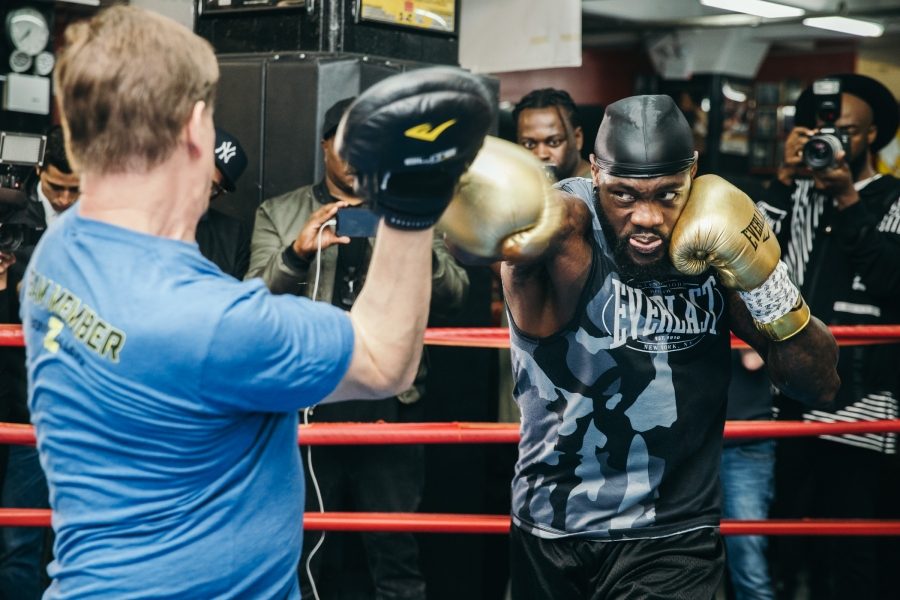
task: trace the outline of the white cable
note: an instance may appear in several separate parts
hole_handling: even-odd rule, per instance
[[[320,538],[310,552],[307,558],[305,566],[306,573],[312,590],[313,596],[315,600],[320,600],[315,582],[311,572],[311,561],[324,542],[326,533],[324,530],[320,532]],[[314,491],[318,502],[319,512],[324,512],[324,504],[319,485],[314,470],[312,461],[311,446],[307,446],[307,464]],[[308,418],[310,407],[306,407],[303,412],[303,416],[304,424],[309,425]]]
[[[317,297],[321,269],[322,235],[326,227],[336,225],[336,219],[331,219],[320,226],[317,236],[316,271],[311,299],[315,301]],[[320,600],[315,582],[311,572],[311,561],[324,542],[326,534],[324,530],[320,534],[320,538],[310,552],[305,565],[306,572],[312,591],[315,600]],[[307,462],[308,470],[318,504],[319,512],[325,512],[324,504],[319,484],[316,477],[312,461],[311,447],[307,445]],[[306,407],[303,411],[303,418],[304,424],[308,425],[311,407]]]
[[[317,236],[316,270],[315,273],[314,285],[311,300],[316,301],[317,297],[319,283],[321,270],[322,236],[324,229],[327,227],[336,225],[336,219],[332,219],[322,224],[319,228]]]

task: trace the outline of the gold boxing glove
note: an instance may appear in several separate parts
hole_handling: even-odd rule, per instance
[[[563,221],[564,206],[552,188],[541,163],[532,153],[516,144],[488,136],[482,148],[467,171],[462,177],[454,197],[436,227],[445,233],[448,244],[456,255],[466,262],[485,263],[500,260],[526,260],[540,256],[544,252]]]
[[[780,261],[780,247],[769,225],[748,196],[725,180],[715,175],[706,175],[694,179],[688,200],[672,232],[670,246],[670,256],[674,266],[681,272],[690,275],[700,274],[711,266],[717,269],[722,284],[739,291],[759,330],[776,342],[785,340],[802,330],[809,322],[810,312],[797,289],[789,279],[786,266]]]

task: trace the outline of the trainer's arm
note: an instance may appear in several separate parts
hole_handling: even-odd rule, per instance
[[[771,340],[757,329],[744,302],[735,291],[728,291],[728,301],[732,331],[751,346],[765,359],[772,381],[778,388],[791,397],[810,405],[827,407],[833,400],[841,383],[836,370],[838,354],[837,345],[829,329],[817,318],[811,317],[807,326],[789,339],[778,342]]]
[[[403,231],[386,226],[382,223],[379,229],[365,284],[350,312],[355,337],[353,354],[349,368],[339,385],[323,402],[330,402],[351,399],[377,399],[396,395],[412,385],[421,357],[431,289],[432,244],[433,230]]]

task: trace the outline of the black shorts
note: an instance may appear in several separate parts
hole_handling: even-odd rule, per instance
[[[532,535],[514,525],[511,529],[511,588],[513,600],[549,599],[558,600],[582,599],[601,600],[627,599],[708,600],[714,597],[724,571],[726,550],[717,528],[705,528],[661,538],[605,542],[580,538],[544,539]]]

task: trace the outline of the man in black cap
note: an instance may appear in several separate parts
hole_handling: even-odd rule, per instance
[[[215,169],[211,189],[211,200],[215,200],[224,193],[231,193],[235,191],[237,181],[245,170],[248,162],[246,154],[238,139],[222,128],[216,127],[216,135],[214,153]]]
[[[336,234],[335,221],[339,210],[369,211],[363,200],[354,193],[354,174],[335,149],[335,135],[342,117],[355,98],[346,98],[329,107],[324,117],[321,140],[325,171],[324,180],[264,201],[257,210],[252,239],[250,267],[246,278],[260,277],[276,294],[291,294],[321,300],[350,311],[368,274],[375,233],[346,236]],[[419,445],[381,446],[346,446],[302,448],[307,480],[306,511],[359,511],[416,512],[421,500],[424,483],[424,448]],[[425,582],[419,566],[417,542],[411,533],[363,533],[362,538],[376,598],[425,599]],[[322,405],[303,413],[304,422],[421,422],[425,372],[423,361],[413,387],[397,396],[379,400],[354,400]],[[346,534],[307,535],[299,568],[302,597],[313,597],[314,588],[322,598],[341,593],[333,588],[347,586],[362,578],[346,577],[348,561],[328,559],[341,554],[338,543],[347,541]],[[432,248],[431,313],[452,311],[461,306],[468,289],[468,276],[447,251],[440,237],[435,237]]]
[[[479,181],[481,154],[461,182],[461,195],[443,216],[449,242],[468,256],[502,260],[501,273],[510,319],[514,393],[522,413],[519,457],[512,486],[511,574],[513,598],[712,598],[724,570],[724,547],[718,532],[720,512],[718,473],[730,367],[730,330],[738,334],[766,358],[772,380],[811,404],[828,403],[839,385],[834,368],[836,347],[830,332],[810,312],[779,259],[779,246],[751,199],[722,179],[711,175],[697,178],[691,128],[669,96],[637,96],[611,103],[600,126],[592,157],[592,177],[563,180],[546,197],[541,219],[534,228],[483,226],[480,234],[500,243],[468,242],[455,221],[459,201],[484,206],[483,224],[508,222],[524,207],[490,192],[496,202],[477,204],[486,195],[470,191],[499,178],[496,170]],[[494,254],[478,248],[500,248]]]
[[[784,162],[761,207],[777,232],[792,279],[803,292],[814,312],[828,325],[867,325],[900,323],[900,180],[874,172],[871,158],[894,137],[898,124],[897,103],[890,91],[874,79],[856,74],[839,74],[825,79],[840,81],[841,101],[834,126],[849,135],[849,148],[835,152],[835,160],[814,171],[803,162],[804,147],[823,124],[813,86],[803,92],[796,103],[795,127],[786,140]],[[896,449],[896,433],[872,433],[854,436],[788,439],[780,442],[776,463],[776,502],[772,513],[782,517],[875,518],[879,497],[879,472]],[[810,411],[785,393],[776,398],[780,418],[820,422],[897,419],[900,394],[900,353],[895,345],[867,345],[841,348],[839,370],[842,383],[834,409]],[[777,539],[778,565],[784,567],[784,586],[793,587],[803,562],[809,560],[811,595],[816,598],[879,597],[875,538]]]
[[[224,272],[238,279],[242,279],[249,265],[251,228],[248,223],[221,212],[215,206],[215,201],[223,195],[235,191],[237,182],[247,165],[247,156],[236,137],[216,126],[215,135],[214,160],[215,164],[210,189],[210,208],[203,216],[198,224],[196,236],[201,254],[213,262]]]

